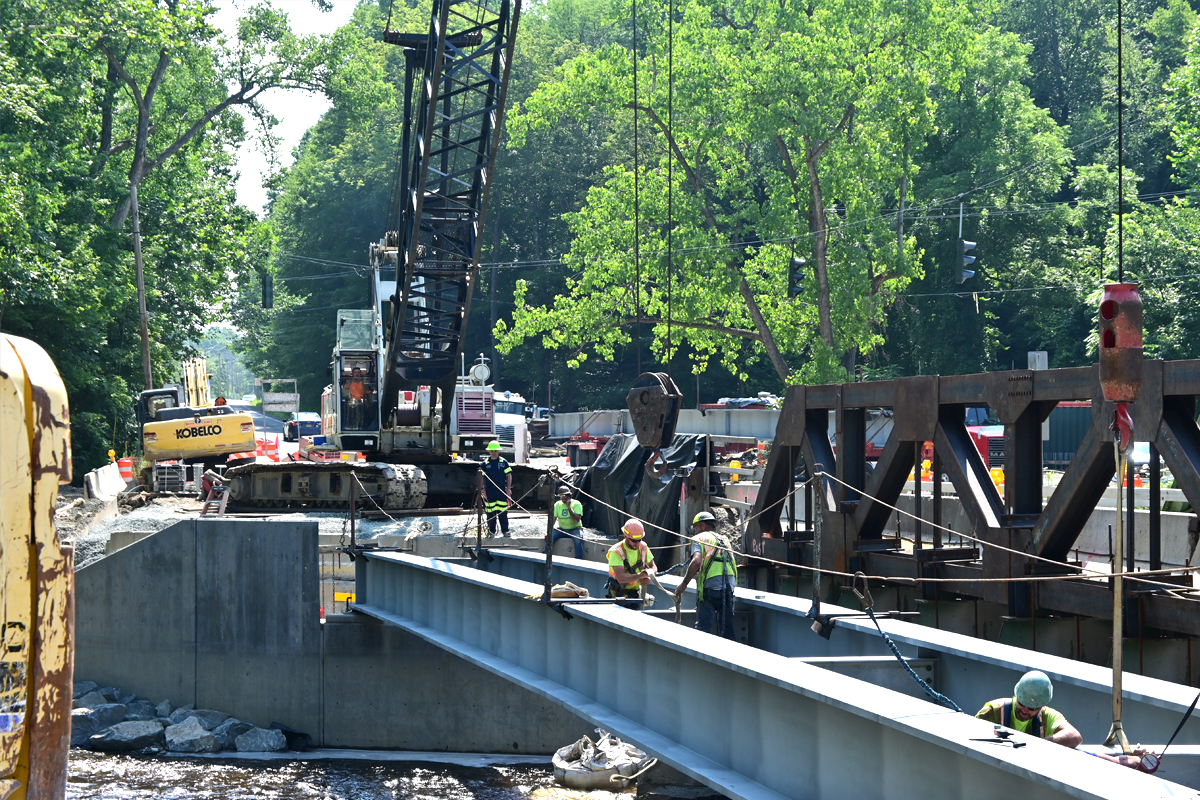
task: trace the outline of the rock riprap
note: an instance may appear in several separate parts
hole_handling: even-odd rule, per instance
[[[215,753],[221,749],[217,737],[205,728],[199,719],[194,716],[190,716],[180,724],[173,725],[165,729],[165,737],[167,749],[172,752],[187,753]]]
[[[217,710],[196,708],[191,703],[177,708],[167,699],[157,703],[115,687],[103,687],[92,681],[82,681],[74,684],[71,726],[71,746],[110,752],[130,752],[148,749],[151,753],[163,749],[177,753],[203,754],[224,751],[256,752],[275,752],[288,749],[290,736],[293,748],[305,750],[309,737],[273,722],[273,729],[262,729]]]
[[[275,752],[284,750],[286,746],[286,739],[282,731],[271,729],[254,728],[235,738],[235,742],[238,752]]]
[[[131,752],[154,746],[162,746],[165,742],[164,728],[156,721],[129,721],[118,723],[89,737],[85,745],[87,749],[108,752]]]

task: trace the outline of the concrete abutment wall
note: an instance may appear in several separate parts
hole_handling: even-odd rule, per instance
[[[184,520],[77,571],[76,676],[152,698],[224,711],[261,727],[276,721],[311,734],[315,743],[333,747],[546,754],[590,731],[590,724],[547,700],[445,652],[404,631],[357,614],[330,615],[320,623],[317,525],[313,521]]]

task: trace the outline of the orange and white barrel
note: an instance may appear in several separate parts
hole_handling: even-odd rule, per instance
[[[122,458],[117,461],[121,478],[128,484],[133,481],[133,459],[126,457],[127,458]]]
[[[279,460],[279,452],[280,442],[278,434],[273,441],[269,440],[265,443],[265,455],[273,461],[278,462]]]

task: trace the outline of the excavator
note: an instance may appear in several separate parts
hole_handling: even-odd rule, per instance
[[[212,395],[206,360],[201,357],[183,362],[183,382],[141,392],[136,405],[136,418],[141,430],[143,453],[147,461],[183,460],[210,465],[225,462],[230,455],[255,450],[255,432],[253,416],[236,410]]]
[[[477,463],[455,459],[454,454],[482,453],[495,437],[491,390],[475,368],[469,373],[460,365],[502,121],[521,0],[433,0],[427,33],[383,32],[383,41],[402,48],[405,57],[404,122],[388,229],[368,250],[371,277],[370,308],[338,310],[329,386],[322,397],[322,435],[301,442],[302,459],[274,464],[255,463],[232,467],[226,473],[232,503],[249,506],[339,508],[366,496],[383,510],[460,504],[474,495]],[[514,495],[538,483],[534,470],[514,470]]]

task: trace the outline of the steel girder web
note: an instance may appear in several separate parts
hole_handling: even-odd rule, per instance
[[[426,46],[415,53],[423,79],[412,124],[412,151],[404,184],[398,248],[403,257],[401,291],[389,324],[383,395],[385,404],[395,404],[398,388],[419,384],[453,385],[477,271],[483,224],[503,113],[520,1],[434,0]]]

